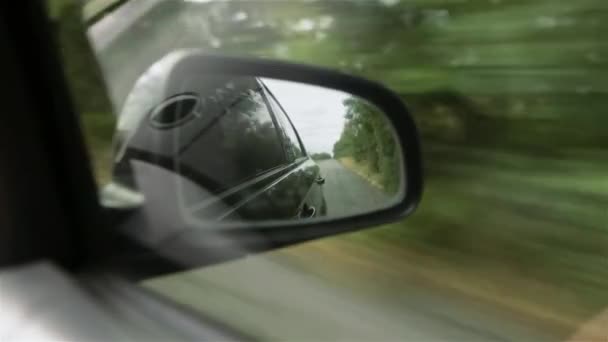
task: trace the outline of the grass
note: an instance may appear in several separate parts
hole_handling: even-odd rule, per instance
[[[442,165],[441,173],[429,179],[423,200],[417,212],[405,222],[346,236],[345,240],[358,250],[357,255],[375,265],[399,265],[400,269],[391,272],[400,273],[416,272],[420,277],[445,288],[510,310],[523,317],[530,317],[562,330],[572,330],[608,306],[608,271],[605,254],[608,249],[608,218],[605,205],[608,201],[605,186],[606,165],[601,155],[570,160],[479,150],[453,150],[454,161],[428,165]],[[344,253],[348,253],[340,241],[335,245]]]
[[[379,189],[384,191],[382,184],[382,178],[381,174],[374,172],[370,171],[370,169],[365,163],[356,161],[351,157],[344,157],[337,159],[343,166],[359,175],[360,176],[365,179],[371,184]]]

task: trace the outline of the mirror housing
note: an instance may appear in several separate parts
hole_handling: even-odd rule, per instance
[[[183,221],[177,222],[167,219],[153,210],[141,210],[146,204],[139,194],[123,188],[117,190],[115,183],[101,200],[107,205],[107,212],[117,224],[119,230],[133,245],[121,255],[121,262],[129,258],[134,263],[141,263],[142,258],[133,258],[144,250],[169,263],[171,268],[188,268],[223,261],[244,255],[268,250],[292,244],[396,221],[412,213],[420,201],[423,188],[423,181],[420,144],[415,124],[406,107],[398,95],[377,83],[344,73],[316,67],[271,60],[208,55],[196,49],[174,51],[148,69],[136,84],[134,92],[140,87],[137,101],[126,102],[123,112],[138,110],[158,129],[166,129],[187,121],[200,114],[193,109],[197,103],[197,97],[184,93],[165,99],[166,83],[169,79],[175,81],[191,75],[214,75],[265,78],[322,87],[350,94],[368,102],[383,112],[394,133],[395,140],[402,154],[401,163],[403,188],[399,197],[387,206],[371,212],[318,220],[311,220],[244,222],[231,224],[217,223],[223,229],[213,229],[214,223],[206,222],[206,227]],[[119,123],[114,160],[119,161],[124,155],[128,138]],[[132,267],[158,273],[160,264],[157,259],[146,268],[139,265]],[[320,185],[326,182],[323,177],[317,177],[316,182]],[[172,116],[166,116],[163,111],[167,108],[171,109]],[[116,200],[116,193],[123,193],[122,200]],[[188,106],[175,107],[178,102]],[[142,93],[141,84],[146,85]]]

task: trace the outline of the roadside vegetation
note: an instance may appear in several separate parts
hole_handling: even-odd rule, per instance
[[[343,165],[361,175],[389,194],[395,193],[398,189],[400,180],[399,167],[400,159],[392,129],[382,112],[369,103],[356,98],[349,98],[343,102],[347,109],[345,115],[346,121],[339,140],[335,144],[333,150],[334,158],[341,161]]]
[[[608,218],[607,214],[608,191],[606,70],[608,50],[601,33],[608,31],[608,13],[603,0],[567,1],[414,1],[292,2],[214,2],[204,3],[165,2],[147,15],[148,23],[109,47],[117,51],[115,59],[105,61],[109,71],[140,57],[157,59],[176,47],[201,47],[217,53],[246,54],[322,65],[377,80],[397,92],[409,107],[421,131],[427,189],[417,212],[406,221],[324,242],[350,255],[402,276],[418,274],[430,284],[457,289],[460,293],[507,308],[523,319],[530,317],[567,331],[608,307]],[[81,51],[82,37],[65,11],[60,17],[67,71],[81,112],[94,159],[99,161],[98,174],[102,175],[112,139],[108,133],[111,121],[109,101],[99,99],[104,90],[88,84],[100,76],[89,69],[92,57]],[[334,158],[352,162],[352,167],[371,173],[384,188],[395,188],[393,153],[373,111],[364,104],[349,99],[350,115],[345,132],[334,150]],[[110,85],[118,73],[106,75]],[[163,21],[168,12],[173,14],[170,22]],[[152,44],[143,37],[155,37]]]

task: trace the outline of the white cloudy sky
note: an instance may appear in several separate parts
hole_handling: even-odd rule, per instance
[[[309,153],[327,152],[332,153],[334,143],[339,139],[344,123],[344,115],[346,111],[343,101],[351,96],[349,94],[331,89],[287,81],[283,81],[271,79],[263,79],[263,81],[281,104],[291,119]]]

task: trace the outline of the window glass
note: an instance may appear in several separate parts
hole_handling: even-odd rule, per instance
[[[259,89],[249,89],[244,94],[234,105],[230,107],[215,121],[208,127],[197,128],[203,133],[198,133],[198,137],[193,140],[179,157],[179,163],[186,166],[190,169],[200,171],[204,177],[213,183],[214,190],[225,190],[237,185],[244,181],[286,163],[285,156],[278,133],[270,112]]]
[[[301,144],[297,134],[287,115],[282,108],[277,102],[274,96],[265,88],[266,96],[275,115],[283,128],[282,131],[283,139],[285,143],[285,147],[288,158],[292,161],[298,158],[305,156],[304,150]]]

